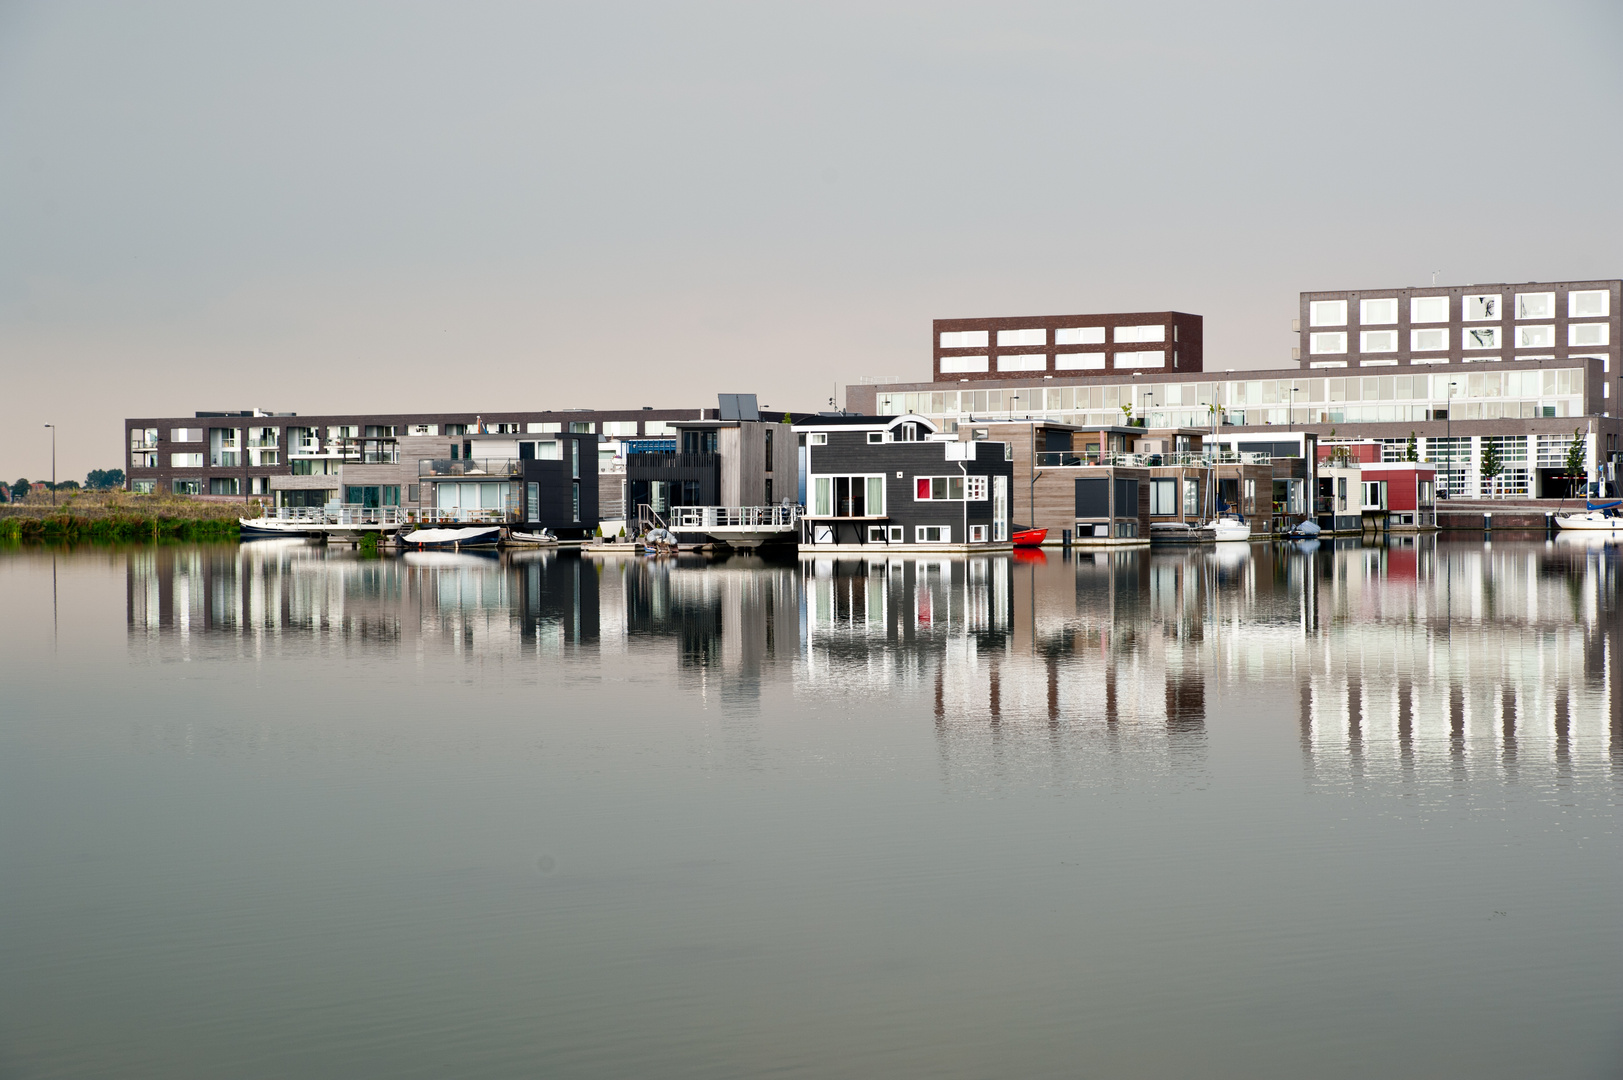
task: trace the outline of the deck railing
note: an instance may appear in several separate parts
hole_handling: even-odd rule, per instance
[[[790,530],[798,525],[804,508],[796,505],[742,507],[696,506],[673,507],[670,511],[670,526],[671,530],[735,527]]]
[[[420,477],[506,477],[522,475],[521,461],[514,459],[419,459],[418,468]]]
[[[1248,452],[1243,453],[1227,452],[1208,453],[1194,452],[1145,453],[1054,451],[1039,451],[1035,458],[1036,467],[1044,468],[1095,466],[1113,466],[1143,468],[1164,467],[1188,467],[1205,468],[1227,464],[1272,464],[1271,454]]]

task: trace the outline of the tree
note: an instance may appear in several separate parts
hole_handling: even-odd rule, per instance
[[[1480,471],[1482,478],[1487,486],[1491,487],[1494,480],[1503,470],[1504,466],[1500,456],[1498,438],[1490,437],[1483,439],[1482,450],[1480,461]]]
[[[77,490],[81,487],[78,482],[74,480],[63,480],[50,485],[51,489],[56,491],[73,490]]]
[[[1415,432],[1411,430],[1406,446],[1404,460],[1408,462],[1418,462],[1417,440]]]
[[[1127,426],[1131,426],[1133,407],[1131,403],[1121,404],[1120,408],[1124,415]]]
[[[105,470],[97,469],[88,472],[84,487],[95,490],[105,490],[122,487],[125,480],[125,475],[122,469],[115,469]]]
[[[19,502],[24,500],[30,492],[30,481],[25,478],[18,478],[11,486],[11,498],[13,502]]]
[[[1585,466],[1587,453],[1586,441],[1580,429],[1574,429],[1573,439],[1568,448],[1565,461],[1566,471],[1574,491],[1582,490],[1587,481]]]

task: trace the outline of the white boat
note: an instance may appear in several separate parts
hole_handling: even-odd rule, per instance
[[[538,532],[529,532],[518,530],[511,530],[508,534],[507,539],[510,544],[524,546],[558,546],[559,542],[558,538],[548,530],[544,529]]]
[[[1585,531],[1623,532],[1623,517],[1617,516],[1605,510],[1591,510],[1586,512],[1555,516],[1555,522],[1562,530]]]
[[[1207,523],[1203,528],[1209,531],[1216,542],[1248,541],[1252,538],[1249,524],[1234,515],[1226,515]]]
[[[272,537],[288,538],[320,536],[324,530],[312,528],[309,521],[292,520],[269,517],[251,518],[239,518],[240,534],[245,539]]]
[[[479,547],[495,547],[499,540],[500,526],[484,527],[444,528],[421,529],[399,534],[399,543],[409,550],[419,550],[431,548],[446,548],[455,549]]]

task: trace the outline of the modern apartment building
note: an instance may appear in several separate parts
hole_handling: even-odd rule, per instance
[[[1307,369],[1382,368],[1515,361],[1567,361],[1578,358],[1601,359],[1603,374],[1617,371],[1623,280],[1603,280],[1301,293],[1297,329],[1301,340],[1296,354]]]
[[[544,460],[552,454],[584,453],[583,475],[607,478],[616,491],[624,470],[624,448],[638,440],[675,438],[674,421],[714,417],[716,410],[695,409],[583,410],[489,413],[332,414],[304,415],[263,411],[199,412],[192,416],[134,418],[125,421],[129,460],[126,483],[130,490],[265,499],[275,506],[321,505],[334,501],[378,505],[435,505],[437,477],[421,469],[467,469],[449,464],[474,460]]]
[[[1199,316],[1170,311],[1162,312],[934,320],[934,378],[939,381],[972,382],[1037,374],[1065,378],[1101,371],[1201,371],[1203,360],[1203,319]]]
[[[980,324],[994,343],[999,327],[1039,326],[1052,342],[1061,323],[1080,324],[1080,317],[935,321],[932,326],[933,377],[927,381],[847,386],[846,408],[885,417],[919,413],[946,431],[971,423],[1034,417],[1083,428],[1142,421],[1149,429],[1203,428],[1215,433],[1204,441],[1236,453],[1273,455],[1274,444],[1309,431],[1322,442],[1372,438],[1383,445],[1387,461],[1405,458],[1412,435],[1419,460],[1437,463],[1439,492],[1455,497],[1559,497],[1574,493],[1584,480],[1570,475],[1565,463],[1575,438],[1581,443],[1586,475],[1614,485],[1623,444],[1618,353],[1619,280],[1541,286],[1445,287],[1369,293],[1302,293],[1303,361],[1295,366],[1216,373],[1195,368],[1180,354],[1177,367],[1128,367],[1109,359],[1100,366],[1018,370],[996,363],[992,351],[985,371],[943,370],[944,359],[965,356],[961,339],[948,338],[957,351],[943,351],[941,334]],[[1403,342],[1405,352],[1309,354],[1311,334],[1341,334],[1361,349],[1376,325]],[[1461,346],[1460,329],[1491,329],[1513,347],[1497,351]],[[1363,307],[1363,300],[1397,301],[1396,323],[1359,322],[1393,315],[1392,305]],[[1485,455],[1499,459],[1503,469],[1489,478],[1480,471]],[[1346,307],[1345,325],[1310,326],[1316,311],[1321,324],[1339,318]],[[1144,315],[1093,317],[1125,325]],[[1518,342],[1561,341],[1540,349],[1515,347]],[[1015,476],[1031,468],[1016,449]],[[1491,306],[1498,322],[1481,318]],[[1416,322],[1443,314],[1442,323]]]

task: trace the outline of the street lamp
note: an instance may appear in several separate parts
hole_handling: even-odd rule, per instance
[[[55,436],[56,428],[54,424],[45,424],[44,426],[52,431],[51,482],[51,498],[53,507],[55,506],[56,478],[55,447]]]
[[[1293,386],[1290,390],[1290,397],[1288,421],[1291,434],[1294,434],[1294,401],[1295,395],[1301,390]]]
[[[1454,446],[1451,439],[1452,397],[1458,382],[1450,381],[1448,385],[1447,404],[1445,411],[1445,428],[1448,453],[1445,470],[1450,499],[1453,495],[1453,472]]]

